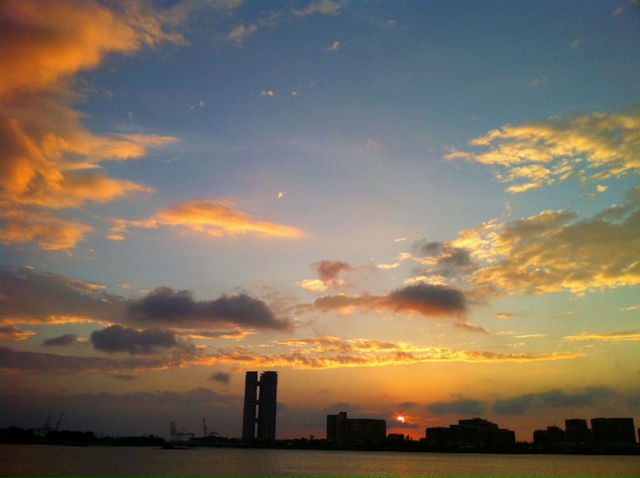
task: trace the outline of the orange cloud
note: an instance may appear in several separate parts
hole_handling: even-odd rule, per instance
[[[93,230],[92,227],[80,222],[66,219],[46,211],[28,211],[24,209],[6,209],[0,212],[0,218],[5,225],[0,231],[0,242],[7,244],[19,244],[37,241],[43,250],[66,250],[75,248],[77,244],[83,240],[85,235]]]
[[[503,363],[508,362],[526,362],[575,359],[584,356],[576,353],[518,354],[502,354],[482,351],[449,349],[438,347],[418,347],[405,343],[386,343],[375,340],[357,339],[353,340],[334,337],[318,337],[310,339],[281,340],[274,343],[292,348],[280,354],[262,355],[256,354],[249,347],[236,346],[223,349],[214,354],[193,358],[198,365],[222,364],[261,367],[291,367],[297,369],[322,369],[356,367],[375,367],[432,362]]]
[[[1,215],[0,240],[8,244],[36,241],[46,250],[72,249],[92,230],[91,226],[67,219],[49,211],[70,208],[79,208],[90,202],[104,203],[136,193],[152,191],[148,187],[128,181],[111,178],[103,172],[96,172],[102,161],[141,158],[150,147],[159,147],[178,140],[172,137],[117,134],[95,135],[82,125],[82,115],[71,106],[79,97],[73,91],[71,78],[81,70],[97,68],[110,53],[131,54],[145,46],[153,46],[163,41],[185,42],[180,36],[164,32],[162,16],[140,3],[125,4],[116,12],[94,1],[45,2],[25,0],[18,2],[1,2],[0,10],[0,72],[0,142],[3,146],[0,155],[0,208],[6,212]]]
[[[140,49],[143,44],[154,45],[162,41],[184,42],[180,36],[164,33],[161,25],[150,12],[144,12],[141,5],[131,4],[118,15],[97,2],[88,0],[74,0],[63,2],[42,2],[35,0],[22,0],[17,2],[3,2],[0,8],[0,42],[3,46],[0,56],[3,74],[0,78],[0,96],[25,88],[41,90],[53,88],[57,82],[85,69],[95,68],[101,64],[107,54],[114,52],[121,53],[132,53]]]
[[[116,224],[112,229],[110,238],[118,240],[124,238],[124,234],[129,227],[156,228],[160,225],[185,228],[195,232],[204,233],[212,237],[221,237],[226,235],[255,234],[265,237],[301,238],[305,235],[301,230],[293,227],[256,219],[245,213],[234,209],[232,203],[225,201],[213,201],[204,199],[182,203],[170,208],[159,211],[154,218],[135,221],[129,221],[118,219],[112,220]]]

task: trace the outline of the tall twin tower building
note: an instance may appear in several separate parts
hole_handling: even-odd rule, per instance
[[[243,420],[242,438],[244,442],[263,441],[274,441],[276,434],[277,385],[278,381],[277,372],[273,371],[262,372],[258,381],[258,372],[254,371],[246,371]]]

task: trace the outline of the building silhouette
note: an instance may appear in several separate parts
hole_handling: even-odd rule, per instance
[[[636,444],[635,429],[633,418],[592,418],[591,425],[594,443],[599,445],[606,444],[622,444],[620,443]]]
[[[591,431],[588,427],[587,420],[583,419],[565,419],[566,437],[566,442],[570,444],[591,444],[593,441],[593,436]]]
[[[444,446],[449,447],[453,446],[463,448],[501,448],[515,446],[516,440],[514,431],[499,428],[498,425],[480,418],[472,418],[474,419],[459,420],[457,425],[451,425],[447,428],[443,427],[426,428],[426,440],[429,445],[436,446]]]
[[[349,419],[346,412],[341,412],[336,415],[327,415],[327,441],[338,445],[369,444],[379,444],[384,442],[386,438],[386,420],[382,419],[365,419],[363,418]]]
[[[555,426],[548,426],[546,430],[535,430],[533,436],[533,440],[534,444],[544,446],[554,447],[563,446],[566,442],[566,437],[567,433],[560,428],[554,425]]]
[[[591,430],[587,425],[587,420],[581,419],[569,419],[565,420],[566,432],[555,426],[549,427],[545,430],[535,430],[533,436],[535,444],[544,447],[575,447],[587,446],[622,447],[636,444],[635,427],[633,418],[593,418],[591,422]]]
[[[242,440],[246,442],[263,441],[275,441],[276,433],[277,389],[278,379],[277,372],[273,371],[263,372],[258,380],[258,372],[254,371],[247,371],[245,379],[245,388],[242,433]]]

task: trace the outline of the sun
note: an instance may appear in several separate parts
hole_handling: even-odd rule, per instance
[[[405,417],[403,416],[399,416],[397,417],[397,421],[398,421],[402,423],[406,422],[405,421]]]

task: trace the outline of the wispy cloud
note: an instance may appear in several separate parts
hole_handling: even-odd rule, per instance
[[[271,12],[252,23],[238,25],[232,28],[230,32],[224,37],[224,41],[233,43],[238,47],[242,47],[247,39],[264,29],[276,27],[283,22],[295,18],[302,18],[317,14],[324,15],[339,15],[342,5],[332,0],[320,0],[320,1],[312,3],[302,10],[292,10],[287,16],[281,13]],[[340,43],[336,41],[332,48],[339,49]],[[230,6],[230,9],[235,8],[239,2]]]
[[[637,108],[616,113],[596,113],[589,115],[559,116],[518,126],[508,125],[471,141],[469,146],[486,149],[482,152],[464,152],[454,151],[444,157],[449,160],[460,159],[492,166],[498,171],[497,176],[500,181],[513,184],[506,191],[517,193],[539,188],[574,177],[584,180],[601,180],[639,173],[640,167],[640,117]]]
[[[518,316],[518,314],[513,313],[499,312],[495,314],[495,317],[499,319],[510,319],[514,318]]]
[[[254,218],[246,213],[235,209],[230,201],[214,201],[203,199],[181,203],[173,207],[159,211],[154,217],[141,220],[112,219],[113,226],[109,238],[121,241],[130,227],[150,228],[157,228],[161,226],[166,226],[180,228],[206,234],[211,237],[220,237],[228,235],[236,235],[253,234],[264,237],[302,238],[304,234],[300,229]]]
[[[307,7],[301,10],[296,10],[292,13],[296,16],[304,17],[316,14],[329,15],[339,15],[342,7],[342,3],[331,0],[321,0],[314,2],[310,3]]]
[[[341,49],[341,42],[339,41],[334,41],[332,45],[331,46],[324,49],[324,51],[337,51]]]
[[[579,49],[581,46],[583,42],[584,41],[580,38],[576,39],[570,43],[570,48],[574,50]]]
[[[258,27],[254,24],[247,25],[240,25],[236,27],[227,35],[226,39],[234,43],[239,46],[243,44],[245,40],[251,36],[257,31]]]
[[[246,347],[233,347],[222,349],[216,353],[198,358],[201,365],[223,364],[262,367],[291,367],[297,369],[323,369],[353,367],[375,367],[434,362],[454,362],[487,363],[549,361],[553,360],[570,360],[583,356],[575,353],[517,354],[499,354],[490,352],[471,350],[459,350],[437,347],[417,347],[407,343],[394,343],[360,339],[341,339],[334,337],[317,337],[310,339],[282,340],[275,343],[288,346],[292,349],[283,353],[267,355],[258,354]]]
[[[574,341],[586,341],[590,340],[599,341],[640,341],[640,332],[613,332],[611,333],[585,333],[578,335],[565,336],[563,340]]]

